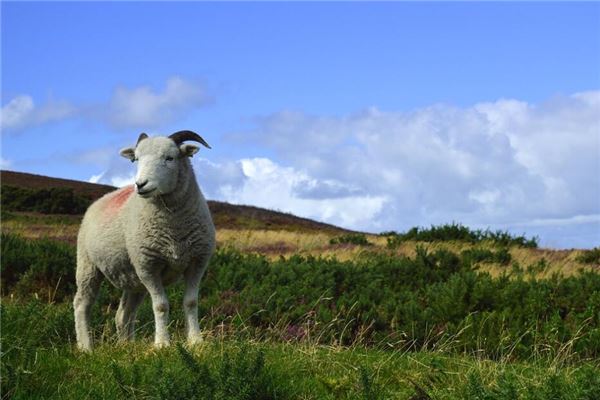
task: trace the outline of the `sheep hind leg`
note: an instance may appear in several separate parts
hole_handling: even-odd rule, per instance
[[[128,299],[129,320],[128,329],[128,334],[129,340],[133,340],[135,336],[135,324],[137,312],[138,309],[145,297],[145,292],[131,292]]]
[[[99,290],[102,279],[102,274],[87,258],[78,253],[76,277],[77,289],[73,303],[76,335],[78,348],[83,351],[91,351],[92,346],[89,329],[90,323],[91,309]]]
[[[136,313],[139,306],[144,298],[145,294],[142,292],[136,292],[128,290],[124,290],[120,300],[119,306],[115,318],[117,333],[119,341],[126,341],[134,339]]]

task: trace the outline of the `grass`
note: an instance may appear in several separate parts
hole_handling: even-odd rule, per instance
[[[597,399],[600,395],[600,374],[598,360],[577,361],[569,355],[552,358],[537,356],[521,361],[492,361],[481,358],[476,354],[447,354],[442,351],[413,351],[381,350],[359,346],[347,347],[241,339],[234,334],[223,335],[218,330],[207,332],[205,343],[193,348],[187,348],[176,334],[174,346],[159,350],[152,349],[148,336],[126,344],[116,344],[113,335],[103,336],[92,354],[82,354],[74,349],[71,307],[65,304],[45,304],[39,300],[22,303],[5,300],[2,305],[2,398],[87,399],[97,398],[152,399],[380,399],[388,398],[409,399]]]
[[[205,328],[245,333],[248,339],[268,339],[338,345],[362,345],[409,350],[420,348],[477,353],[496,359],[508,354],[515,358],[523,358],[542,351],[553,357],[568,346],[582,358],[596,357],[600,352],[600,275],[589,272],[562,278],[557,275],[541,280],[534,277],[545,264],[521,268],[516,265],[505,266],[504,274],[498,277],[479,271],[472,253],[453,253],[442,249],[432,252],[421,245],[412,259],[391,254],[367,254],[353,261],[342,261],[332,258],[294,256],[272,260],[259,255],[245,254],[229,249],[220,249],[213,257],[203,284],[199,308]],[[2,275],[4,295],[25,301],[32,297],[58,303],[71,300],[74,290],[75,251],[72,246],[48,240],[28,241],[16,236],[2,234]],[[96,309],[115,311],[119,292],[106,283],[102,288]],[[182,325],[181,313],[182,291],[180,284],[168,288],[176,328]],[[153,317],[147,301],[138,314],[146,335]],[[96,324],[113,318],[105,313],[97,316]],[[498,253],[480,252],[478,257],[496,257]]]
[[[375,253],[394,254],[398,256],[415,257],[417,245],[426,245],[430,251],[445,250],[457,253],[474,249],[496,253],[500,251],[506,251],[505,256],[492,261],[480,262],[479,269],[499,277],[506,269],[506,259],[524,266],[545,264],[543,268],[538,268],[537,277],[549,277],[557,273],[567,276],[577,274],[580,269],[597,270],[600,264],[597,258],[598,252],[593,250],[560,250],[540,249],[517,246],[499,246],[492,241],[487,240],[477,243],[461,240],[450,240],[427,242],[411,240],[401,240],[389,249],[388,242],[389,236],[365,234],[354,234],[342,235],[334,231],[307,230],[255,229],[234,229],[221,227],[217,231],[218,246],[232,248],[245,253],[254,253],[267,256],[270,260],[275,260],[282,256],[288,257],[297,254],[308,256],[335,257],[339,260],[352,260]],[[37,213],[7,212],[3,211],[1,228],[3,233],[17,234],[29,239],[50,238],[74,245],[75,243],[81,217],[69,215],[46,215]]]
[[[205,343],[189,349],[182,339],[181,288],[170,288],[173,346],[158,351],[151,346],[153,327],[151,307],[147,299],[140,309],[136,342],[117,343],[113,321],[118,293],[105,284],[93,310],[92,325],[96,347],[90,355],[76,351],[71,300],[74,247],[48,239],[29,240],[2,234],[2,288],[9,291],[0,304],[0,393],[2,399],[98,399],[389,399],[600,399],[599,322],[600,299],[596,274],[539,280],[534,277],[546,264],[534,264],[526,269],[503,266],[513,278],[494,278],[484,272],[476,272],[476,260],[484,265],[491,259],[508,256],[501,250],[457,246],[463,251],[452,253],[437,244],[413,246],[410,260],[387,250],[357,253],[352,261],[297,256],[273,259],[223,248],[216,254],[203,285],[200,306]],[[319,251],[319,246],[330,246],[328,235],[314,237],[287,231],[284,238],[309,251]],[[243,250],[283,234],[248,231],[246,238],[230,233],[230,241],[246,240]],[[407,318],[414,320],[413,331],[400,320]]]

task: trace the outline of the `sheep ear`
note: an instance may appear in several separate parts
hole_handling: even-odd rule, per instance
[[[183,144],[180,146],[180,150],[183,155],[188,157],[192,157],[193,155],[199,151],[199,147],[192,144]]]
[[[125,148],[120,150],[120,155],[125,158],[130,159],[128,160],[134,161],[135,157],[135,149],[133,148]]]

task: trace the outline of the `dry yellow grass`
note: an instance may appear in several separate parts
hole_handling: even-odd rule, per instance
[[[295,254],[329,257],[335,257],[340,260],[349,260],[370,252],[382,252],[411,257],[415,257],[417,245],[423,246],[430,251],[443,249],[456,253],[475,247],[493,249],[493,243],[484,243],[476,245],[458,241],[426,243],[410,241],[403,243],[393,250],[387,249],[387,241],[385,237],[374,235],[366,235],[368,240],[374,246],[342,245],[333,245],[329,242],[336,235],[323,233],[304,233],[268,230],[246,230],[222,229],[217,232],[217,241],[220,246],[231,247],[243,252],[250,252],[262,254],[272,259]],[[548,277],[556,273],[566,276],[573,275],[582,269],[587,270],[599,270],[600,266],[583,265],[576,260],[577,256],[581,254],[581,250],[568,250],[534,249],[513,247],[509,249],[513,262],[517,262],[521,267],[526,269],[531,266],[537,265],[545,260],[546,267],[533,270],[533,275],[539,278]],[[495,277],[511,269],[511,265],[507,266],[494,263],[482,263],[479,267],[481,271],[486,271]]]
[[[228,229],[218,229],[217,234],[217,242],[219,247],[230,247],[246,253],[257,253],[273,259],[294,254],[308,256],[335,257],[340,260],[350,260],[373,252],[394,254],[414,258],[418,244],[432,251],[444,249],[457,253],[475,246],[464,242],[444,242],[426,243],[408,242],[402,243],[393,250],[388,250],[386,237],[367,234],[366,238],[373,245],[369,246],[361,246],[349,244],[331,244],[330,240],[337,235],[333,233],[319,231],[295,232],[282,230]],[[517,262],[523,269],[538,264],[544,260],[547,266],[534,270],[534,277],[548,277],[555,273],[570,276],[582,269],[600,271],[600,265],[584,265],[575,260],[582,251],[574,250],[533,249],[513,247],[509,250],[513,262]],[[79,225],[70,220],[65,223],[48,223],[42,218],[31,220],[10,220],[2,221],[1,228],[2,232],[15,233],[30,239],[46,237],[75,244]],[[510,270],[511,266],[482,263],[480,269],[496,276]],[[481,243],[476,247],[493,248],[493,244]]]
[[[25,222],[17,220],[10,220],[1,222],[1,231],[4,233],[9,233],[18,234],[26,238],[33,239],[41,238],[43,237],[75,244],[79,225],[77,224],[56,224],[34,223]]]

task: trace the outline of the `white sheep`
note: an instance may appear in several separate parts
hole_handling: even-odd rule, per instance
[[[78,289],[74,299],[75,324],[78,347],[85,351],[91,350],[89,329],[91,309],[103,278],[107,278],[113,285],[123,290],[116,316],[116,324],[119,340],[133,339],[136,312],[146,293],[150,293],[155,321],[155,346],[160,347],[169,345],[168,322],[169,304],[164,287],[183,277],[185,283],[184,308],[188,341],[192,344],[202,341],[198,321],[198,301],[199,285],[215,247],[215,230],[207,203],[198,186],[189,158],[199,150],[198,146],[182,143],[187,140],[193,140],[211,148],[200,136],[190,131],[180,131],[168,137],[149,137],[142,132],[135,147],[121,150],[120,155],[138,163],[135,184],[107,194],[91,205],[84,216],[78,235],[76,280]]]

